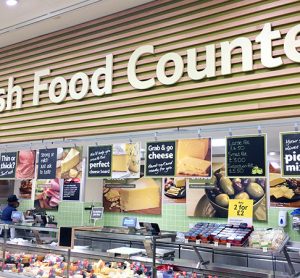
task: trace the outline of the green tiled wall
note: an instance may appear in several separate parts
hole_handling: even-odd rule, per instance
[[[93,203],[85,202],[76,202],[62,202],[60,203],[58,211],[48,211],[47,213],[50,215],[54,215],[55,219],[60,226],[90,226],[95,224],[90,220],[90,210],[86,210],[83,208],[90,207]],[[33,200],[20,200],[20,206],[17,210],[25,211],[33,208]],[[103,219],[101,220],[97,220],[96,224],[101,226],[105,224]],[[101,206],[101,203],[94,203],[95,206]]]
[[[147,215],[116,213],[105,213],[103,219],[96,222],[96,226],[120,226],[124,216],[134,216],[138,217],[139,221],[152,222],[158,223],[163,230],[180,231],[184,231],[188,230],[190,224],[194,224],[198,222],[204,221],[225,223],[227,219],[219,218],[206,218],[186,217],[186,209],[185,205],[175,205],[165,204],[162,211],[162,215],[158,216],[151,215]],[[60,226],[91,226],[95,224],[89,219],[90,211],[83,208],[90,207],[93,203],[85,202],[61,202],[58,211],[52,211],[48,213],[54,216]],[[279,209],[271,208],[268,212],[268,222],[255,222],[255,227],[277,227]],[[288,225],[285,229],[293,241],[300,241],[300,233],[291,229],[291,217],[289,217]],[[22,200],[18,209],[24,211],[33,207],[33,201],[29,200]],[[93,204],[97,206],[101,206],[101,203]],[[290,213],[292,209],[287,212]]]

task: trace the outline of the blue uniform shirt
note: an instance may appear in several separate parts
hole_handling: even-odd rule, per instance
[[[1,216],[1,220],[6,221],[12,221],[11,216],[13,211],[17,211],[17,209],[10,205],[7,205],[4,209]]]

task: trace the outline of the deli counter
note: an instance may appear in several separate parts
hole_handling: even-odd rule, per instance
[[[74,228],[74,246],[70,248],[61,248],[57,243],[59,229],[51,226],[38,226],[31,224],[1,224],[3,237],[1,241],[2,251],[2,260],[0,277],[91,277],[209,277],[210,274],[214,277],[298,277],[297,273],[300,269],[300,259],[299,255],[300,243],[290,242],[287,235],[276,250],[264,249],[259,249],[246,246],[239,246],[205,243],[198,240],[194,242],[180,237],[177,232],[162,232],[158,235],[147,235],[138,231],[132,232],[124,228],[110,227],[82,227]],[[142,276],[127,274],[113,276],[110,272],[114,267],[134,270],[138,268],[143,268]],[[50,261],[56,272],[48,276],[40,271],[42,263],[38,263],[38,259],[42,260]],[[96,271],[89,271],[95,276],[85,276],[83,269],[92,268],[99,267]],[[8,234],[15,233],[15,239],[9,239]],[[29,267],[29,262],[37,265],[36,272],[34,267]],[[182,276],[171,276],[172,271],[177,273]],[[170,273],[170,276],[162,276],[163,272]],[[101,267],[107,272],[101,273]]]

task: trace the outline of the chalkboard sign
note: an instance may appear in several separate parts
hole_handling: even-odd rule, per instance
[[[288,133],[281,133],[281,172],[282,176],[287,177],[299,177],[300,175],[300,132],[292,132]]]
[[[56,177],[56,173],[57,153],[57,149],[55,148],[53,149],[41,149],[39,150],[38,169],[38,176],[37,174],[38,179],[53,179]]]
[[[59,230],[59,234],[58,245],[61,247],[63,247],[71,249],[74,247],[74,231],[72,227],[60,227]]]
[[[63,200],[66,201],[79,201],[80,199],[80,180],[78,179],[67,179],[69,180],[64,180],[63,191]]]
[[[266,135],[248,135],[250,136],[236,137],[228,137],[226,147],[226,175],[229,177],[266,177],[266,148],[265,144],[266,140]]]
[[[91,215],[90,218],[95,220],[102,219],[103,215],[104,208],[102,207],[93,207],[91,211]]]
[[[90,146],[88,150],[88,177],[90,178],[103,177],[111,177],[112,173],[112,145],[103,145],[101,146]]]
[[[171,176],[171,177],[175,175],[175,155],[176,141],[162,141],[158,142],[148,142],[146,152],[146,161],[145,174],[146,176],[165,177]]]
[[[0,179],[11,179],[15,178],[16,169],[17,159],[17,152],[6,152],[0,154]]]

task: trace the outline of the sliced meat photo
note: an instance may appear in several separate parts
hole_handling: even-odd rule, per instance
[[[21,150],[23,151],[19,151],[17,168],[16,171],[16,178],[21,179],[30,179],[34,178],[35,170],[35,165],[36,151],[28,150]]]

